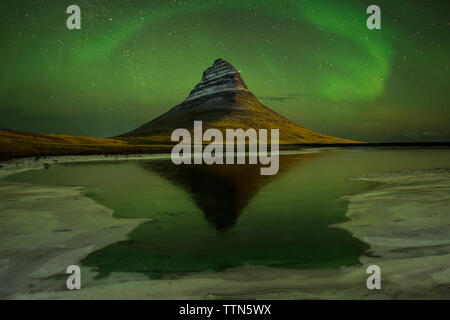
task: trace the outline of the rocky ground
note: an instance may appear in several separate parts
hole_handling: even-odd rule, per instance
[[[376,187],[364,193],[348,196],[348,221],[334,226],[348,230],[358,238],[369,244],[371,248],[367,255],[362,257],[360,265],[332,270],[297,270],[252,266],[228,269],[222,272],[206,272],[189,274],[175,279],[151,280],[141,274],[113,274],[107,278],[97,280],[95,271],[82,267],[82,290],[66,290],[66,267],[74,261],[79,261],[91,252],[123,238],[134,228],[145,221],[139,220],[112,218],[110,210],[81,195],[79,189],[75,188],[30,185],[0,181],[0,299],[167,299],[301,299],[450,299],[450,169],[436,169],[410,172],[396,172],[360,177],[355,179],[377,182]],[[0,171],[0,177],[31,168],[37,169],[54,160],[60,162],[82,160],[105,160],[103,156],[75,159],[69,157],[49,158],[36,161],[31,159],[4,164]],[[381,268],[381,290],[368,290],[366,286],[366,268],[374,263]]]

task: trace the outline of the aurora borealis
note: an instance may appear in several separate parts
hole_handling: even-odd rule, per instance
[[[315,131],[357,140],[381,141],[410,132],[427,133],[440,137],[449,136],[448,122],[450,118],[449,65],[449,4],[438,1],[266,1],[261,0],[183,1],[95,0],[45,1],[6,0],[0,3],[1,19],[0,127],[36,132],[61,133],[95,136],[113,136],[130,130],[152,119],[182,101],[201,78],[201,74],[217,57],[227,60],[237,68],[251,91],[267,106],[298,123]],[[66,7],[75,3],[81,8],[82,30],[66,29]],[[381,7],[382,30],[366,29],[366,9],[372,3]]]

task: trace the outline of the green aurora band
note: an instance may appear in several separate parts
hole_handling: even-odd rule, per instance
[[[3,64],[0,80],[0,126],[29,131],[70,133],[100,136],[111,136],[131,129],[162,113],[185,98],[192,87],[200,80],[201,72],[219,56],[231,62],[240,70],[248,86],[265,104],[302,125],[321,132],[352,138],[375,141],[408,131],[433,131],[440,135],[448,135],[447,123],[449,95],[445,87],[448,69],[448,23],[444,8],[438,6],[438,2],[425,5],[419,1],[398,2],[378,1],[382,11],[382,30],[368,30],[365,25],[368,1],[127,1],[77,1],[82,13],[82,30],[68,30],[65,26],[67,15],[65,10],[73,1],[8,1],[1,2],[2,48],[0,54]]]

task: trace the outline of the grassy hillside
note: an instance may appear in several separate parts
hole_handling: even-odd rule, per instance
[[[131,139],[110,139],[68,135],[50,134],[38,134],[22,132],[10,130],[0,130],[0,160],[5,160],[18,157],[57,155],[80,155],[103,154],[122,154],[145,153],[161,153],[170,151],[170,145],[161,145],[139,144]]]
[[[98,138],[81,136],[54,134],[39,134],[23,132],[11,130],[0,130],[0,161],[4,161],[12,158],[46,156],[112,154],[136,154],[169,153],[175,143],[171,143],[169,132],[147,136],[107,138]],[[301,134],[309,134],[304,141],[297,141],[297,143],[286,143],[286,141],[280,141],[280,150],[292,150],[302,148],[304,143],[309,146],[325,144],[330,145],[341,144],[352,145],[356,142],[343,139],[342,140],[330,139],[324,139],[325,135],[320,135],[320,139],[315,139],[315,133],[306,129]],[[225,119],[218,123],[213,123],[213,125],[205,126],[204,131],[208,127],[215,125],[218,128],[235,128],[231,120],[228,124]],[[246,129],[245,124],[241,128]]]
[[[259,129],[279,129],[280,140],[279,143],[283,145],[302,144],[344,144],[360,143],[360,142],[318,133],[298,125],[292,121],[275,112],[269,108],[261,104],[253,94],[246,92],[242,93],[234,93],[210,99],[206,98],[205,100],[199,99],[186,105],[180,105],[173,108],[164,114],[136,129],[121,136],[122,137],[137,139],[144,141],[159,142],[170,141],[172,131],[178,128],[185,128],[193,133],[193,125],[195,120],[202,120],[203,132],[209,128],[216,128],[222,131],[225,138],[226,129],[236,129],[241,128],[245,130],[250,128]]]

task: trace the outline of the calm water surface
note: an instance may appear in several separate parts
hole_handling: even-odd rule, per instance
[[[450,149],[387,149],[383,150],[368,149],[364,150],[331,150],[318,153],[293,153],[280,156],[280,170],[277,176],[260,176],[258,165],[184,166],[174,166],[169,158],[135,161],[105,162],[53,165],[47,170],[30,171],[5,178],[10,181],[67,186],[82,186],[84,194],[113,210],[116,218],[149,218],[154,220],[140,225],[129,234],[126,240],[119,241],[89,255],[82,263],[97,269],[101,276],[114,272],[143,272],[152,277],[202,270],[220,270],[228,267],[246,265],[263,265],[294,268],[331,268],[358,263],[359,257],[370,248],[347,231],[329,226],[334,223],[345,221],[346,203],[341,196],[364,191],[374,185],[366,182],[350,181],[348,177],[379,172],[446,167],[450,165]]]

